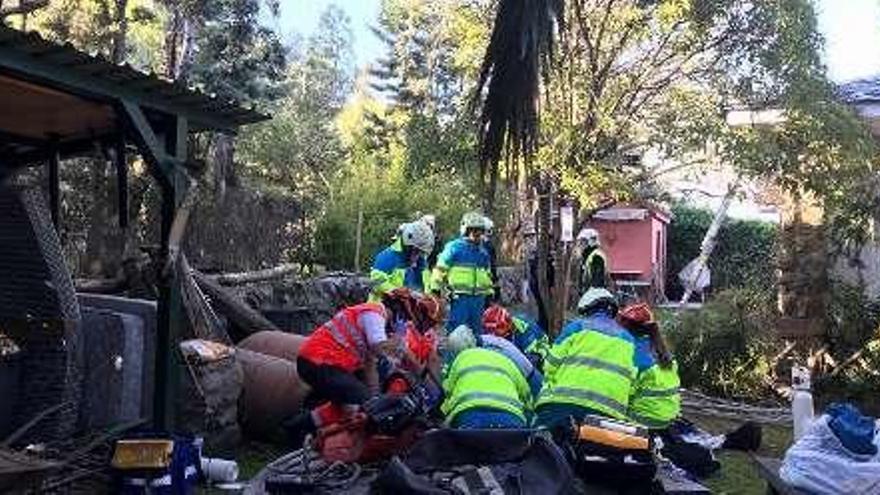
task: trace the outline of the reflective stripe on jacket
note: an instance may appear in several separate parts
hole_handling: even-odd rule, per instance
[[[530,406],[530,390],[525,378],[514,363],[502,354],[493,350],[481,348],[470,348],[459,353],[449,368],[443,383],[446,398],[441,406],[441,410],[450,424],[460,412],[475,408],[487,408],[509,412],[526,421],[526,413]]]
[[[601,315],[582,320],[578,320],[568,324],[551,349],[544,364],[545,381],[537,405],[554,404],[570,404],[595,410],[617,419],[625,419],[628,411],[631,388],[637,373],[635,362],[635,341],[631,334],[606,315]]]
[[[448,242],[438,257],[437,263],[432,276],[432,290],[441,290],[447,286],[454,294],[483,295],[492,295],[494,291],[489,254],[482,244],[475,244],[463,238],[459,238]]]
[[[427,262],[424,256],[420,256],[415,266],[411,265],[407,257],[401,240],[399,239],[376,255],[370,274],[371,281],[375,284],[369,298],[373,303],[381,300],[382,295],[400,287],[407,287],[418,292],[426,292],[429,287],[431,274],[427,266]]]
[[[325,364],[339,367],[349,371],[354,371],[361,368],[370,351],[365,332],[358,322],[360,315],[365,312],[374,312],[384,316],[386,311],[381,304],[373,303],[366,303],[342,309],[331,320],[316,328],[303,344],[298,355],[316,364]]]
[[[651,355],[651,361],[648,367],[639,372],[635,382],[630,400],[628,416],[631,420],[649,428],[660,429],[667,427],[671,422],[679,416],[681,407],[680,392],[680,383],[677,362],[673,361],[669,368],[662,368]],[[639,341],[639,352],[650,352],[650,343],[648,349],[643,351],[643,343]]]

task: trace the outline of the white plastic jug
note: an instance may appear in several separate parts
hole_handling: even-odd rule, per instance
[[[799,439],[809,427],[814,418],[814,407],[813,398],[810,390],[811,384],[810,373],[808,369],[800,366],[794,366],[792,369],[792,390],[793,388],[792,403],[793,433],[795,442]]]

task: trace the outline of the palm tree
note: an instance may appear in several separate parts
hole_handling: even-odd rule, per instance
[[[564,29],[564,0],[498,0],[497,11],[490,41],[482,64],[475,101],[480,108],[479,145],[480,171],[484,189],[484,208],[491,213],[497,187],[499,163],[502,159],[527,159],[537,148],[539,91],[541,80],[547,77],[549,66],[553,60],[555,33]]]

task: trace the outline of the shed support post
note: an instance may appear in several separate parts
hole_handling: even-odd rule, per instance
[[[114,142],[114,161],[117,183],[118,215],[119,229],[126,230],[129,225],[129,201],[128,178],[128,170],[126,158],[125,139],[121,134]]]
[[[160,185],[162,195],[160,259],[163,265],[169,254],[169,235],[176,211],[188,185],[180,168],[186,159],[187,134],[187,120],[179,116],[172,116],[162,122],[162,128],[157,132],[139,106],[123,100],[119,111],[127,122],[133,138],[151,169],[153,175]],[[182,365],[177,349],[185,322],[179,286],[176,282],[174,270],[159,276],[159,290],[153,407],[153,423],[158,430],[169,430],[173,428],[175,414],[174,405],[179,382],[179,372]]]

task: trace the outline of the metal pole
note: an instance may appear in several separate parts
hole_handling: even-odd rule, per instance
[[[360,262],[362,243],[362,235],[364,215],[363,212],[363,202],[359,200],[358,217],[356,231],[355,257],[354,261],[355,273],[360,273]]]
[[[712,222],[707,230],[701,245],[701,250],[700,254],[696,260],[696,264],[685,286],[684,294],[679,305],[683,306],[687,303],[695,288],[700,276],[705,268],[709,258],[713,251],[717,241],[717,236],[725,218],[736,191],[738,182],[730,185],[727,193],[721,203]]]

